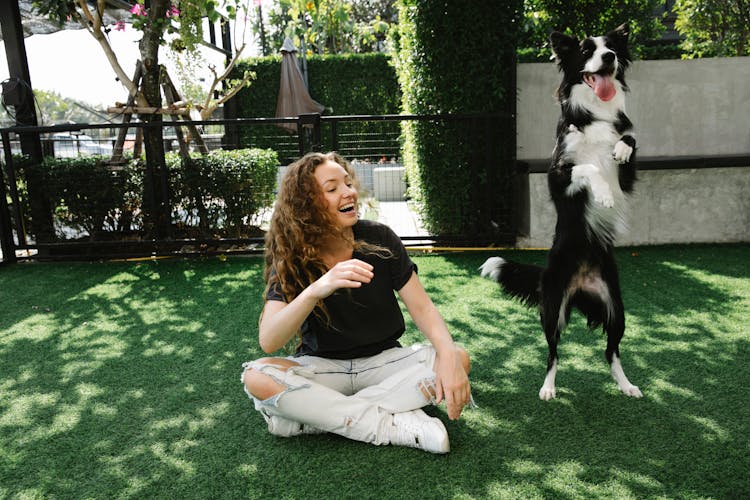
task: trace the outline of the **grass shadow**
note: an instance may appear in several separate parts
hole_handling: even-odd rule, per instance
[[[504,297],[495,283],[479,277],[477,268],[491,254],[483,253],[416,256],[422,280],[455,337],[472,353],[472,385],[479,409],[465,411],[461,420],[449,421],[442,407],[427,409],[445,422],[451,436],[452,452],[444,457],[398,447],[375,447],[328,435],[281,439],[268,434],[262,419],[242,392],[239,378],[241,362],[262,355],[257,347],[257,320],[262,300],[262,259],[254,258],[179,260],[137,263],[13,265],[0,271],[0,450],[0,496],[61,497],[184,497],[188,498],[347,497],[514,497],[744,497],[750,493],[747,435],[750,344],[746,338],[750,284],[745,264],[750,256],[749,246],[618,249],[629,327],[622,347],[626,373],[646,394],[640,401],[618,393],[602,355],[605,342],[576,316],[562,338],[557,400],[542,403],[536,395],[544,375],[546,347],[536,313]],[[503,252],[506,257],[543,264],[545,252]],[[410,322],[404,342],[421,338]]]

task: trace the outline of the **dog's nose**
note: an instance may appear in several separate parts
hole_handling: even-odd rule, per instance
[[[614,52],[609,51],[611,52],[607,52],[602,55],[602,61],[606,64],[611,64],[615,61],[615,56]]]

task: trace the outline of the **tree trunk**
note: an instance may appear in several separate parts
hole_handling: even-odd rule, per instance
[[[146,172],[144,178],[144,223],[147,235],[153,238],[161,239],[171,237],[171,223],[168,182],[164,153],[162,118],[159,113],[140,115],[141,120],[148,125],[144,129],[144,147],[146,155]],[[143,75],[141,81],[141,92],[151,107],[161,107],[160,68],[158,58],[160,43],[166,23],[166,12],[169,4],[168,0],[153,0],[148,10],[149,26],[143,30],[143,37],[139,43],[139,47],[143,69]]]

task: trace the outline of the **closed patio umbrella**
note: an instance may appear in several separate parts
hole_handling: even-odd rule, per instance
[[[279,92],[277,103],[276,117],[296,117],[301,114],[316,113],[321,113],[326,108],[311,98],[304,82],[302,74],[298,66],[296,54],[297,50],[291,39],[287,37],[282,47],[282,61]],[[293,123],[280,123],[279,126],[293,132],[297,132],[297,125]]]

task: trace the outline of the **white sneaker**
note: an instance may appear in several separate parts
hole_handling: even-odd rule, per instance
[[[412,411],[394,414],[391,430],[390,444],[418,448],[433,453],[448,453],[450,449],[447,431],[441,421],[437,418],[430,417],[420,409]]]
[[[282,437],[290,437],[305,434],[321,434],[325,432],[312,426],[277,416],[271,416],[267,418],[268,430],[271,434]]]

